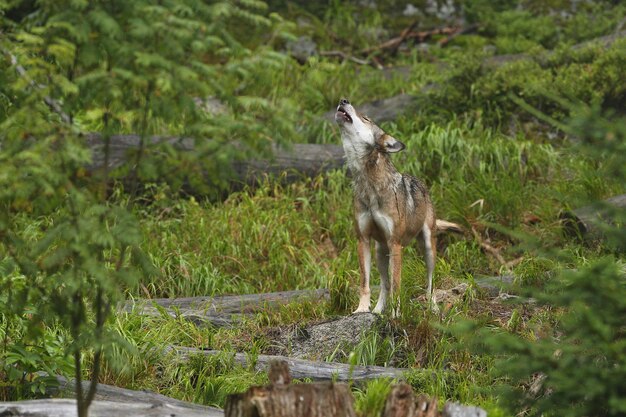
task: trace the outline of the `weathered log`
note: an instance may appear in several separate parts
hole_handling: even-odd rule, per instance
[[[487,412],[481,408],[473,406],[467,406],[451,402],[445,403],[442,413],[442,417],[487,417]]]
[[[264,387],[258,386],[252,387],[245,393],[229,395],[226,402],[224,413],[226,417],[344,417],[356,417],[353,404],[354,400],[348,385],[343,383],[323,382],[308,384],[289,385],[289,370],[285,362],[277,361],[270,364],[270,374],[281,375],[273,384]]]
[[[102,417],[117,417],[121,415],[131,417],[169,417],[173,415],[184,417],[223,417],[223,411],[216,408],[185,402],[146,390],[137,391],[104,384],[98,384],[94,401],[90,407],[90,414]],[[0,403],[0,416],[49,417],[77,416],[76,400],[69,398],[56,398],[26,401]],[[60,376],[56,378],[59,383],[58,387],[47,391],[46,395],[66,397],[73,397],[75,393],[76,382]],[[85,391],[89,385],[90,381],[82,381]]]
[[[90,415],[101,417],[169,417],[173,416],[184,417],[223,417],[222,412],[210,413],[195,409],[190,409],[168,404],[157,405],[143,402],[125,403],[96,400],[90,405]],[[76,399],[42,399],[36,400],[0,403],[0,416],[7,417],[72,417],[77,416]]]
[[[613,214],[615,210],[626,210],[626,194],[622,194],[608,199],[598,203],[569,211],[565,211],[560,214],[562,224],[567,234],[578,237],[583,241],[592,242],[603,238],[603,227],[607,225],[615,225],[615,219]]]
[[[267,159],[256,159],[233,161],[231,166],[233,170],[233,182],[255,183],[265,174],[281,174],[286,173],[288,180],[304,177],[312,177],[333,169],[340,168],[343,164],[343,150],[339,145],[323,144],[293,144],[288,147],[272,145],[270,152],[271,156]],[[102,170],[105,166],[105,160],[107,159],[109,169],[114,169],[123,165],[128,161],[131,154],[139,149],[141,141],[141,136],[135,134],[111,136],[109,140],[109,156],[105,159],[105,142],[101,134],[97,133],[90,133],[85,135],[85,143],[92,153],[92,162],[86,169],[91,172]],[[194,138],[154,136],[147,139],[147,144],[151,147],[161,144],[167,144],[178,150],[191,152],[196,149]],[[235,147],[242,145],[234,143],[229,145]]]
[[[160,310],[155,306],[163,308],[171,317],[181,317],[198,325],[205,325],[209,323],[217,327],[227,326],[239,320],[243,315],[252,313],[297,301],[325,301],[329,299],[329,291],[325,288],[315,290],[298,290],[259,294],[206,297],[168,298],[129,300],[123,305],[122,310],[149,316],[161,316]]]
[[[128,403],[149,404],[156,408],[163,408],[176,407],[182,409],[199,411],[205,416],[211,416],[220,417],[223,415],[222,410],[212,407],[187,402],[168,397],[148,390],[133,390],[114,386],[106,384],[99,383],[96,389],[95,400],[126,404]],[[69,380],[61,376],[57,376],[57,380],[59,385],[56,391],[48,392],[48,395],[67,397],[72,397],[75,395],[76,383],[74,379]],[[82,381],[83,389],[85,392],[90,385],[90,381]]]
[[[297,379],[310,379],[314,381],[338,381],[345,382],[349,381],[360,382],[377,378],[392,378],[400,380],[404,378],[404,373],[408,369],[373,366],[353,366],[341,363],[319,362],[272,355],[258,355],[253,358],[243,353],[230,353],[214,350],[207,350],[185,347],[171,346],[165,352],[173,352],[181,361],[187,361],[194,356],[202,356],[211,357],[221,355],[231,355],[232,359],[236,364],[246,367],[254,366],[255,371],[266,371],[271,361],[287,361],[292,376]]]

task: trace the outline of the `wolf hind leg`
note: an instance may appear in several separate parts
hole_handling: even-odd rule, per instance
[[[385,243],[376,242],[376,260],[381,279],[381,287],[377,303],[372,313],[380,314],[384,311],[389,293],[390,289],[389,268],[389,246]]]

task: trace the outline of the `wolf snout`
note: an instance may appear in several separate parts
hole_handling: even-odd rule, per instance
[[[347,98],[342,98],[339,102],[335,116],[335,121],[340,124],[347,123],[352,123],[353,120],[349,113],[351,108],[350,103]]]

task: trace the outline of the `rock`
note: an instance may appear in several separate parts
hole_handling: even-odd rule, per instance
[[[567,234],[578,238],[583,241],[591,243],[604,240],[606,238],[605,227],[618,227],[621,215],[626,209],[626,194],[621,194],[607,199],[600,202],[572,210],[568,210],[560,212],[560,219],[564,229]],[[618,246],[626,247],[618,243]]]
[[[308,58],[317,54],[317,45],[310,37],[306,36],[300,36],[297,40],[288,42],[287,45],[287,50],[291,56],[293,56],[298,62],[302,63],[306,62]]]
[[[443,408],[442,417],[487,417],[487,412],[481,408],[473,406],[465,406],[457,403],[447,402]]]
[[[293,358],[316,360],[322,360],[336,353],[338,348],[347,350],[359,343],[366,332],[374,327],[378,319],[376,315],[369,313],[363,313],[349,315],[335,320],[303,327],[295,327],[283,332],[279,336],[277,341],[279,351]]]
[[[407,3],[402,13],[403,16],[409,17],[421,15],[421,11],[411,3]]]
[[[442,303],[447,305],[456,303],[462,299],[469,288],[469,285],[466,283],[462,283],[450,289],[434,289],[433,294],[434,300],[438,303]]]
[[[208,114],[211,115],[223,115],[228,113],[228,107],[222,101],[215,97],[211,97],[204,98],[196,97],[193,99],[196,105]]]
[[[505,275],[492,277],[481,277],[475,280],[477,286],[491,297],[497,297],[504,290],[510,291],[510,288],[514,282],[515,277],[510,274]]]

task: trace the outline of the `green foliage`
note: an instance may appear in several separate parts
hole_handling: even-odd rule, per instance
[[[358,281],[349,181],[342,170],[286,186],[276,177],[217,202],[233,159],[264,158],[270,145],[304,141],[339,144],[337,127],[320,119],[344,95],[357,104],[402,93],[419,94],[420,103],[384,128],[407,144],[407,150],[393,158],[401,170],[422,177],[430,187],[439,217],[459,222],[488,240],[507,260],[524,257],[513,269],[517,284],[550,289],[552,295],[536,297],[547,305],[513,305],[484,297],[475,286],[479,276],[509,273],[472,235],[440,236],[434,288],[445,289],[465,282],[471,287],[461,300],[442,304],[440,314],[431,313],[424,304],[425,267],[416,245],[406,248],[403,266],[402,320],[393,321],[381,332],[369,332],[348,356],[339,351],[329,359],[359,364],[391,365],[411,368],[406,377],[418,392],[485,406],[491,415],[506,415],[490,387],[501,382],[530,403],[532,411],[581,402],[570,415],[595,415],[585,407],[598,403],[603,414],[622,413],[621,370],[623,362],[623,303],[613,297],[623,297],[623,212],[611,212],[614,223],[605,227],[609,242],[585,246],[562,235],[558,211],[624,192],[624,101],[624,43],[571,49],[572,44],[615,31],[625,14],[624,6],[610,2],[588,2],[513,0],[459,2],[468,22],[480,24],[475,33],[455,37],[448,47],[402,48],[393,55],[378,54],[385,70],[316,55],[302,65],[281,52],[294,34],[312,37],[320,50],[340,50],[352,56],[397,34],[416,18],[419,31],[440,24],[429,16],[398,17],[403,2],[381,1],[378,9],[351,2],[291,4],[182,0],[115,2],[2,2],[0,92],[0,374],[3,401],[28,397],[45,390],[54,379],[36,373],[75,375],[136,389],[150,389],[178,398],[222,406],[226,395],[266,381],[265,374],[235,366],[228,355],[181,364],[162,354],[164,344],[247,352],[250,356],[271,351],[276,327],[305,324],[354,310]],[[129,297],[173,297],[255,292],[329,287],[331,303],[299,302],[246,317],[236,328],[200,328],[181,317],[145,317],[135,312],[106,315],[118,300]],[[106,148],[111,135],[136,133],[141,147],[124,167],[85,174],[92,157],[84,148],[84,133],[93,131]],[[489,342],[503,340],[495,349],[472,355],[463,336],[447,334],[442,328],[468,317],[478,320]],[[377,380],[354,390],[361,415],[378,415],[392,381]],[[189,137],[197,151],[178,153],[175,143],[153,143],[153,135]],[[524,385],[537,370],[547,376],[535,398]],[[528,58],[494,66],[493,54],[526,53]],[[181,184],[211,197],[180,196]],[[553,278],[564,268],[580,271],[562,280]],[[546,129],[537,119],[554,123],[561,131]],[[498,367],[509,372],[495,377],[489,371]],[[590,107],[571,106],[571,102],[596,103]],[[545,248],[563,249],[556,258]],[[110,180],[123,177],[126,182],[112,186]]]
[[[369,417],[380,416],[383,410],[386,399],[391,389],[394,380],[382,378],[370,381],[367,382],[364,387],[353,390],[353,394],[355,398],[355,409],[360,417]]]
[[[498,382],[498,391],[504,394],[511,409],[523,409],[531,415],[598,416],[617,416],[626,413],[626,393],[621,382],[626,378],[626,347],[623,318],[626,313],[626,272],[623,262],[611,257],[603,257],[576,271],[563,272],[555,279],[548,281],[543,291],[532,291],[532,295],[542,304],[562,312],[558,321],[547,329],[538,327],[522,336],[505,332],[494,332],[485,328],[480,329],[475,341],[482,351],[499,357],[493,369]],[[580,148],[594,157],[607,159],[607,173],[622,182],[626,177],[624,152],[624,125],[620,118],[607,117],[596,108],[583,107],[577,108],[563,101],[562,105],[571,107],[573,116],[562,128],[582,139]],[[623,226],[626,210],[614,208],[605,220],[609,220],[604,229],[609,241],[607,246],[620,250],[626,237]],[[509,330],[515,330],[515,323]]]
[[[327,286],[329,271],[343,271],[346,260],[336,256],[347,244],[345,230],[351,230],[347,182],[344,176],[337,173],[328,179],[318,178],[284,187],[269,181],[256,189],[232,194],[222,205],[202,205],[193,200],[170,207],[161,207],[157,204],[141,216],[147,220],[142,222],[148,238],[143,249],[151,254],[154,263],[161,271],[163,277],[153,277],[154,281],[145,280],[144,285],[154,296],[181,295],[202,295],[275,291],[300,288],[318,288]]]
[[[74,125],[82,131],[99,130],[107,154],[110,135],[121,133],[134,133],[140,136],[140,145],[130,166],[120,170],[135,179],[167,179],[178,188],[184,181],[205,191],[224,186],[231,160],[265,152],[269,149],[268,136],[278,143],[294,135],[288,112],[282,111],[290,102],[280,99],[264,98],[248,90],[246,84],[265,68],[281,69],[286,57],[273,51],[270,46],[244,43],[263,32],[274,39],[284,36],[284,23],[277,17],[268,18],[260,1],[237,5],[226,2],[206,3],[198,0],[170,1],[161,4],[147,0],[136,2],[41,2],[37,19],[27,19],[8,36],[3,47],[25,67],[31,80],[44,86],[45,93],[62,103],[61,110],[70,117]],[[196,151],[183,154],[176,153],[173,144],[155,143],[148,139],[153,135],[175,135],[193,137]],[[20,108],[30,93],[26,77],[14,74],[15,94],[7,94],[11,99],[10,107]],[[224,110],[206,112],[197,102],[214,96],[223,102]],[[250,29],[233,32],[232,27],[244,24]],[[202,170],[208,174],[213,187],[208,187]],[[240,141],[243,147],[227,146],[234,141]]]
[[[529,121],[528,116],[519,114],[517,105],[511,96],[520,97],[547,115],[559,119],[569,116],[568,110],[545,96],[556,96],[586,103],[598,102],[606,108],[621,108],[626,101],[623,85],[616,81],[626,77],[624,60],[626,45],[625,41],[617,41],[608,49],[591,46],[574,51],[566,49],[560,49],[553,53],[534,53],[535,59],[517,59],[499,66],[483,64],[486,58],[484,53],[477,53],[469,57],[465,54],[451,57],[454,68],[448,81],[442,89],[433,91],[430,96],[441,111],[457,114],[462,114],[470,120],[478,120],[487,124],[500,124],[514,128],[518,125]]]
[[[227,395],[236,392],[244,392],[253,385],[267,385],[269,382],[266,373],[257,373],[253,370],[245,369],[235,364],[227,352],[215,357],[207,357],[199,356],[195,357],[187,364],[176,369],[176,375],[172,376],[178,385],[180,380],[184,383],[173,391],[185,392],[185,399],[213,406],[224,407]]]
[[[483,347],[491,354],[501,355],[494,367],[499,383],[499,392],[505,394],[507,402],[513,409],[526,408],[533,415],[590,416],[621,416],[626,410],[626,394],[621,383],[626,377],[626,348],[622,318],[626,312],[626,276],[623,269],[609,258],[577,272],[566,274],[560,279],[552,281],[548,288],[550,292],[538,296],[540,301],[554,308],[563,308],[564,312],[558,324],[558,335],[529,340],[507,333],[494,333],[484,329],[479,331]]]

